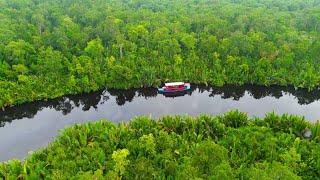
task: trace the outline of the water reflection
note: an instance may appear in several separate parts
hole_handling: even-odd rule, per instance
[[[0,112],[0,127],[4,127],[7,122],[12,122],[13,120],[27,118],[32,118],[40,111],[45,108],[55,109],[55,110],[60,112],[64,115],[71,113],[73,109],[81,107],[82,111],[87,111],[92,108],[97,109],[99,104],[103,104],[109,100],[110,96],[115,97],[117,105],[122,106],[129,102],[133,101],[135,97],[143,97],[146,99],[162,95],[158,94],[156,88],[144,88],[140,89],[120,90],[113,89],[85,94],[68,96],[48,101],[39,101],[13,107],[5,108],[5,110]],[[241,86],[232,86],[230,85],[222,87],[212,87],[200,85],[193,85],[191,90],[183,93],[168,94],[164,94],[164,96],[172,98],[180,96],[191,95],[195,93],[200,93],[209,92],[209,97],[221,96],[222,99],[232,99],[236,101],[240,100],[246,93],[246,92],[256,99],[260,99],[268,96],[273,97],[278,99],[286,94],[289,94],[295,97],[300,105],[307,105],[320,99],[320,91],[317,90],[309,92],[305,89],[296,89],[292,87],[270,86],[272,87],[256,86],[251,85]]]

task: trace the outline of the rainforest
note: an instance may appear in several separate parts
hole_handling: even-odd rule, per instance
[[[134,87],[154,87],[169,81],[186,81],[218,86],[229,84],[237,85],[248,84],[293,86],[297,88],[317,89],[320,81],[319,61],[320,53],[320,2],[316,0],[209,0],[159,0],[81,0],[0,0],[0,107],[4,107],[42,99],[48,99],[70,94],[94,91],[107,87],[126,89]]]
[[[81,0],[0,0],[0,179],[116,179],[230,179],[279,180],[320,179],[320,107],[320,0]],[[157,88],[168,82],[173,86],[189,87],[179,94],[161,94]]]
[[[320,177],[320,123],[313,124],[298,116],[286,115],[279,116],[273,113],[269,113],[263,118],[250,118],[244,113],[237,111],[232,111],[219,116],[201,115],[197,117],[183,116],[166,116],[156,120],[148,117],[137,117],[128,123],[123,123],[116,125],[105,120],[83,125],[76,125],[62,131],[57,139],[46,148],[35,152],[23,161],[13,160],[0,164],[0,178],[9,179],[149,179],[256,179],[262,180],[285,179],[289,180],[302,179],[315,179]],[[305,135],[312,132],[312,136]]]

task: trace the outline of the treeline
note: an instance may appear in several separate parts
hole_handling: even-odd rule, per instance
[[[178,0],[174,1],[140,0],[127,1],[123,0],[78,0],[0,0],[0,107],[70,94],[93,91],[104,87],[125,88],[147,86],[157,86],[162,82],[180,80],[219,86],[229,84],[292,85],[316,90],[320,81],[319,63],[320,51],[320,4],[318,0],[305,1],[301,0],[264,1],[260,0]]]
[[[129,123],[116,125],[104,120],[98,122],[81,125],[77,125],[62,131],[59,137],[45,149],[35,152],[23,161],[13,160],[0,164],[0,178],[9,179],[149,179],[254,179],[258,180],[285,179],[291,180],[298,179],[316,179],[320,177],[320,123],[312,124],[297,116],[269,114],[263,119],[249,119],[245,113],[233,111],[220,116],[214,116],[202,115],[195,118],[188,116],[170,116],[161,118],[157,121],[146,117],[138,117]]]

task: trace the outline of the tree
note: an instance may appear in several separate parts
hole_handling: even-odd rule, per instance
[[[103,57],[104,52],[104,48],[102,44],[102,42],[100,38],[95,38],[97,39],[92,40],[87,43],[87,47],[85,49],[86,54],[92,58],[95,59],[99,59],[100,61]]]
[[[6,58],[5,59],[10,65],[19,64],[25,64],[28,66],[32,64],[34,60],[36,51],[35,50],[31,44],[23,40],[19,40],[17,41],[12,41],[8,44],[5,46],[4,53]]]
[[[32,68],[33,72],[36,72],[36,74],[46,76],[62,76],[66,74],[66,69],[65,65],[67,61],[67,60],[61,53],[61,52],[53,50],[53,48],[51,47],[46,47],[48,48],[42,47],[39,49],[37,63]]]
[[[183,34],[181,38],[181,42],[184,48],[185,47],[188,51],[189,49],[189,51],[194,49],[196,44],[196,37],[195,39],[194,34]]]

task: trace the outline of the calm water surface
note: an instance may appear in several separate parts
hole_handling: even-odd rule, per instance
[[[296,90],[290,87],[281,87],[243,86],[239,87],[233,86],[227,86],[220,88],[193,85],[191,91],[187,93],[170,95],[170,97],[158,94],[156,89],[151,88],[143,89],[119,90],[108,90],[74,96],[69,96],[49,101],[42,101],[30,103],[19,106],[8,108],[0,112],[0,161],[16,158],[24,158],[29,152],[45,146],[56,136],[59,130],[67,126],[77,123],[81,123],[103,119],[108,119],[114,122],[123,122],[140,115],[148,115],[156,118],[165,115],[181,114],[196,115],[201,113],[214,114],[220,114],[235,109],[246,112],[251,116],[263,117],[265,113],[273,111],[280,114],[286,113],[300,115],[311,121],[315,121],[320,118],[320,91],[309,92],[305,90]]]

